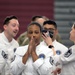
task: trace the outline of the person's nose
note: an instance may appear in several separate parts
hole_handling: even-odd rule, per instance
[[[19,30],[19,27],[17,25],[15,29],[18,30]]]
[[[32,36],[34,37],[32,38],[36,37],[35,33],[34,32]]]

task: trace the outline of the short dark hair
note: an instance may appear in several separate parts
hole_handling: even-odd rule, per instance
[[[44,18],[41,16],[33,16],[32,19],[32,21],[34,21],[38,18]]]
[[[3,25],[8,24],[11,19],[18,19],[16,16],[12,15],[11,16],[7,16],[4,21],[3,24]]]
[[[43,26],[47,24],[50,24],[48,25],[52,24],[57,30],[57,25],[55,21],[51,20],[48,20],[44,22],[43,25]]]
[[[36,22],[31,22],[27,27],[27,31],[28,29],[28,27],[32,25],[35,25],[39,27],[40,28],[40,32],[42,32],[42,28],[40,24]]]

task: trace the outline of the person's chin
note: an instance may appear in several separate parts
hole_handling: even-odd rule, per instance
[[[36,45],[39,45],[40,43],[41,42],[35,41]]]
[[[13,38],[16,37],[16,33],[15,35],[14,33]]]

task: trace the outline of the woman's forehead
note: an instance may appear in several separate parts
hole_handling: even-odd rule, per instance
[[[27,28],[29,29],[34,29],[32,30],[39,29],[40,29],[39,26],[35,25],[32,25]]]

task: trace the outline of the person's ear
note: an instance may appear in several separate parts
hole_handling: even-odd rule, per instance
[[[5,25],[3,27],[5,31],[7,29],[7,25]]]
[[[58,30],[56,30],[56,34],[58,34]]]

